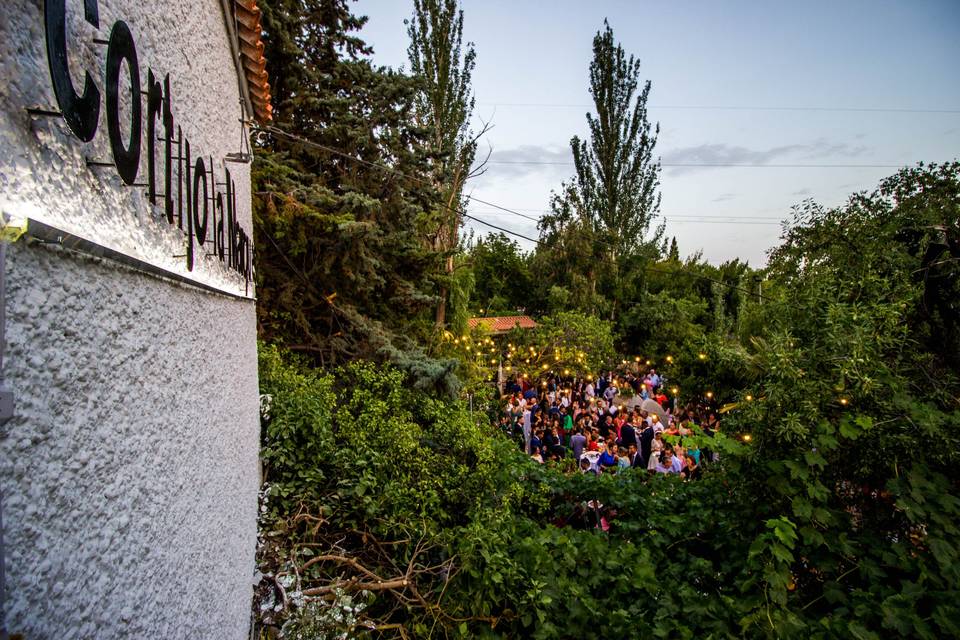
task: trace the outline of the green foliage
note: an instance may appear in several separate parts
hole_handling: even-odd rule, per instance
[[[472,297],[471,307],[476,311],[483,310],[484,315],[514,315],[520,310],[527,312],[537,307],[535,300],[537,293],[530,271],[529,256],[523,252],[517,243],[502,233],[487,235],[468,248],[466,260],[470,260],[477,284]]]
[[[286,588],[299,595],[260,611],[265,623],[319,634],[352,632],[373,622],[404,637],[601,637],[940,638],[960,635],[960,504],[956,469],[960,459],[960,163],[909,168],[832,210],[804,202],[762,274],[737,261],[715,267],[670,250],[644,238],[657,207],[654,132],[645,117],[649,83],[639,91],[637,63],[615,45],[609,27],[596,37],[591,82],[598,114],[589,118],[591,142],[573,140],[578,179],[564,187],[541,226],[541,247],[530,257],[504,237],[486,240],[455,260],[419,230],[443,227],[436,169],[450,150],[427,140],[420,80],[372,66],[355,31],[363,25],[341,0],[262,0],[278,125],[350,155],[387,164],[415,180],[361,165],[278,134],[262,139],[254,166],[260,335],[318,358],[309,362],[267,345],[260,349],[265,487],[258,560],[271,598]],[[733,405],[713,439],[696,430],[684,442],[721,453],[696,483],[636,471],[593,477],[535,464],[473,415],[458,396],[457,372],[475,392],[491,374],[494,341],[469,335],[470,361],[433,330],[437,285],[448,287],[462,323],[474,277],[473,308],[551,310],[536,330],[507,336],[506,365],[533,378],[545,369],[590,374],[614,362],[614,327],[629,352],[674,356],[672,379],[686,389],[712,389],[716,401]],[[321,602],[347,594],[362,602],[346,631]],[[459,29],[452,3],[422,3],[418,15],[438,10]],[[412,27],[416,48],[438,35],[429,20]],[[389,590],[380,578],[403,579]],[[427,357],[428,345],[444,358]]]
[[[577,176],[553,196],[552,213],[540,219],[541,241],[546,245],[548,262],[555,260],[593,267],[568,271],[568,286],[574,286],[574,274],[586,274],[589,297],[578,299],[583,308],[614,319],[622,297],[613,293],[641,263],[634,259],[657,251],[664,228],[657,229],[652,239],[646,237],[660,204],[659,185],[660,164],[653,156],[660,125],[653,127],[647,117],[647,103],[651,86],[648,80],[638,92],[640,62],[616,43],[610,26],[605,22],[603,31],[597,33],[593,41],[593,59],[590,66],[590,89],[596,114],[588,113],[589,142],[574,136],[570,142]],[[608,300],[609,308],[603,309],[598,293]]]
[[[548,371],[583,376],[611,366],[615,358],[611,323],[596,317],[577,312],[560,312],[538,320],[538,326],[532,330],[515,329],[508,336],[509,341],[505,360],[508,374],[525,374],[533,380]]]
[[[417,365],[428,360],[423,348],[431,332],[437,278],[444,270],[444,255],[430,246],[420,231],[433,225],[440,193],[430,186],[430,151],[425,132],[413,124],[420,86],[415,79],[387,69],[374,67],[369,58],[370,50],[356,34],[366,20],[351,14],[346,0],[265,0],[262,4],[268,71],[271,78],[276,129],[260,137],[252,167],[259,333],[262,338],[310,355],[322,364],[333,365],[361,357],[374,361],[387,361],[425,375],[418,383],[437,389],[454,389],[457,383],[448,376],[454,364],[439,362]],[[339,154],[389,166],[395,173],[351,160]],[[295,140],[281,132],[296,132]]]
[[[468,129],[474,106],[471,84],[476,55],[472,43],[467,43],[465,51],[462,43],[463,15],[455,0],[414,0],[414,13],[408,24],[410,43],[408,50],[412,75],[420,82],[413,113],[415,124],[428,133],[426,143],[429,153],[429,176],[440,195],[435,212],[435,224],[428,228],[427,233],[434,249],[445,255],[445,275],[439,279],[440,285],[436,324],[441,328],[447,324],[447,307],[450,302],[455,314],[464,312],[466,299],[452,290],[458,283],[455,274],[453,254],[458,245],[459,226],[463,223],[460,212],[466,204],[462,195],[464,185],[471,176],[479,138],[485,130],[476,135]]]

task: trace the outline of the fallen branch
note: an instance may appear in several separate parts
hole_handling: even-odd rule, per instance
[[[411,583],[405,578],[400,578],[386,581],[376,582],[361,582],[353,580],[342,581],[332,584],[314,588],[306,589],[302,591],[304,596],[321,596],[325,594],[333,592],[339,589],[353,591],[379,591],[401,589],[406,588]]]

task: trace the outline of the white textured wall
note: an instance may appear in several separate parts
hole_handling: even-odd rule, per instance
[[[32,640],[106,638],[167,639],[244,638],[248,627],[256,532],[258,420],[254,303],[206,293],[104,262],[20,241],[7,248],[5,384],[16,394],[16,417],[0,429],[0,487],[3,491],[7,628]],[[139,190],[121,186],[113,169],[87,170],[83,157],[110,159],[104,112],[95,141],[84,145],[56,118],[31,119],[23,110],[27,106],[56,107],[47,69],[41,0],[13,0],[4,4],[0,35],[0,210],[36,217],[111,246],[161,260],[182,252],[179,232],[169,228]],[[175,114],[194,147],[216,161],[239,149],[239,95],[218,0],[100,0],[100,37],[106,38],[115,19],[127,20],[136,41],[144,84],[147,66],[172,76]],[[104,48],[86,44],[95,32],[82,24],[82,1],[69,0],[71,66],[89,69],[103,92]],[[233,163],[241,225],[251,234],[249,171]],[[217,278],[217,265],[206,265],[197,277]]]

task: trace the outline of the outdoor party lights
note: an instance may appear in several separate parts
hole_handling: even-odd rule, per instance
[[[564,375],[569,375],[569,371],[568,369],[564,369]]]
[[[543,370],[547,370],[548,369],[548,365],[547,364],[543,364],[542,367]]]
[[[744,442],[749,442],[752,440],[752,436],[749,434],[743,434],[742,438]]]
[[[640,361],[640,357],[638,356],[634,358],[635,362],[639,363]]]
[[[673,358],[671,355],[667,355],[665,358],[666,362],[671,363],[673,362]]]
[[[753,400],[753,396],[749,394],[745,396],[745,400],[748,401],[748,402]]]
[[[714,394],[713,393],[712,391],[707,391],[705,394],[706,398],[711,399],[712,399]]]
[[[673,387],[671,388],[671,392],[673,395],[677,395],[679,392],[679,388],[677,387]]]
[[[849,399],[845,397],[841,397],[839,400],[840,404],[845,406],[849,404]]]
[[[646,360],[646,365],[648,365],[648,366],[652,364],[652,361],[650,360]]]
[[[707,358],[707,354],[702,352],[701,351],[698,355],[698,357],[700,360],[704,360]]]

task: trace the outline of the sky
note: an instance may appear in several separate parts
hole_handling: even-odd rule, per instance
[[[871,189],[902,166],[960,159],[960,0],[845,0],[794,2],[603,1],[462,0],[465,39],[475,44],[477,59],[473,82],[476,104],[473,127],[493,125],[481,142],[482,153],[491,152],[486,173],[468,183],[467,194],[528,216],[523,217],[471,201],[470,215],[530,237],[537,237],[535,220],[549,207],[550,194],[574,174],[569,142],[574,135],[587,137],[586,111],[592,111],[588,80],[593,38],[607,18],[620,45],[641,61],[641,80],[650,80],[649,117],[661,127],[655,153],[662,159],[660,216],[665,219],[667,236],[676,236],[682,257],[698,252],[715,265],[738,257],[756,267],[765,264],[767,251],[779,243],[783,221],[791,218],[791,207],[809,198],[827,207],[841,205],[851,193]],[[357,0],[354,12],[370,17],[361,35],[374,49],[374,62],[391,67],[408,66],[406,20],[414,3],[403,0]],[[468,221],[477,234],[492,232],[490,228]],[[519,240],[527,250],[534,244]]]

